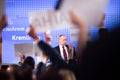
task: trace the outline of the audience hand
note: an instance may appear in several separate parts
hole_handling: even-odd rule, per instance
[[[105,28],[104,22],[106,15],[104,12],[100,21],[100,22],[99,26],[98,24],[99,28]]]
[[[73,50],[73,45],[72,44],[68,44],[69,49],[70,51]]]
[[[4,14],[0,20],[0,31],[4,30],[2,29],[5,28],[7,26],[8,22],[6,15]]]
[[[72,11],[71,10],[70,14],[73,25],[74,24],[79,26],[79,28],[84,27],[84,29],[86,25],[84,23],[81,19],[76,12]]]
[[[88,40],[88,36],[89,28],[88,27],[80,18],[75,12],[71,11],[70,13],[72,22],[74,23],[72,24],[76,24],[78,27],[80,31],[79,32],[78,44],[77,51],[77,55],[76,53],[77,56],[78,61],[80,56],[81,56],[82,52],[86,46],[87,40]]]
[[[74,49],[72,44],[68,44],[69,50],[70,56],[69,54],[69,59],[73,60],[71,59],[73,59]]]
[[[39,41],[40,39],[38,37],[36,32],[35,31],[34,27],[31,25],[30,26],[30,30],[28,31],[28,35],[32,37],[35,41]]]
[[[44,35],[45,35],[46,43],[49,45],[51,45],[51,38],[50,34],[49,34],[45,32]]]
[[[26,55],[22,54],[20,56],[20,62],[23,62],[25,58],[25,56]]]

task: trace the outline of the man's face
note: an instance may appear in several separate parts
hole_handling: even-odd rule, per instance
[[[67,40],[66,37],[67,36],[63,36],[59,37],[59,44],[63,46],[66,45]]]

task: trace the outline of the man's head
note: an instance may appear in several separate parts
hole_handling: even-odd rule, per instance
[[[67,41],[67,39],[65,35],[60,35],[59,38],[59,44],[63,46],[65,46]]]
[[[16,64],[12,64],[8,66],[7,71],[8,72],[13,74],[14,72],[20,68],[20,66]]]
[[[27,56],[24,61],[23,64],[27,64],[28,65],[33,69],[34,69],[35,63],[34,58],[30,56]]]

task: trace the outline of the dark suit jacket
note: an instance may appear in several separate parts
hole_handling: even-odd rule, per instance
[[[54,49],[58,54],[59,52],[59,54],[61,57],[59,45],[55,47]],[[73,56],[72,57],[74,58],[69,60],[75,60],[76,58],[75,54],[76,56],[75,49],[74,47],[73,52]],[[71,55],[68,45],[66,45],[68,51],[68,55],[70,58]]]

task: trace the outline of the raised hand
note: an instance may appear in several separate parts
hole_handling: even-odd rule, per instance
[[[46,43],[49,45],[51,45],[51,38],[50,34],[49,34],[45,32],[44,35],[45,35]]]
[[[69,50],[70,56],[69,54],[69,59],[73,59],[74,51],[73,45],[72,44],[68,44]]]
[[[78,13],[76,13],[72,11],[70,13],[71,19],[73,23],[73,24],[77,25],[80,31],[79,32],[78,44],[77,51],[77,55],[76,53],[77,57],[78,61],[80,57],[82,53],[82,52],[86,46],[87,41],[88,37],[88,33],[89,29],[87,25],[83,22],[77,14]]]
[[[4,14],[0,20],[0,31],[4,30],[2,29],[4,28],[8,25],[8,21],[6,15]]]
[[[80,27],[85,26],[84,22],[83,22],[76,12],[72,11],[70,11],[70,15],[71,17],[72,23],[79,26]]]
[[[38,37],[36,32],[35,31],[34,27],[31,25],[30,26],[30,30],[29,28],[28,35],[31,36],[36,42],[36,40],[40,40],[39,37]]]
[[[105,28],[104,22],[106,15],[107,14],[103,13],[102,17],[98,26],[100,28]]]

